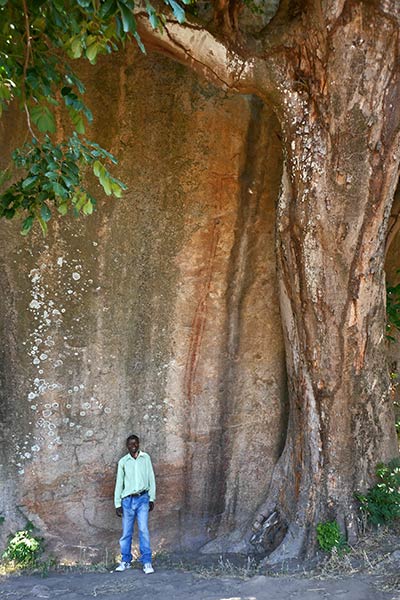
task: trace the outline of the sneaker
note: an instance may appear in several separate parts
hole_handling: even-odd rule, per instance
[[[115,570],[116,571],[121,572],[126,570],[130,568],[131,568],[131,564],[128,562],[123,562],[123,560]]]
[[[143,567],[143,572],[146,574],[150,574],[154,573],[154,570],[151,563],[145,563]]]

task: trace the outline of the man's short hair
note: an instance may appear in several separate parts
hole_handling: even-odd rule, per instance
[[[138,442],[140,442],[139,437],[137,435],[133,434],[131,435],[129,435],[126,440],[126,444],[128,444],[129,441],[134,439]]]

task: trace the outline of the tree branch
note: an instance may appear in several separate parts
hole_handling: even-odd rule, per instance
[[[200,24],[190,17],[182,24],[172,17],[167,18],[163,31],[153,30],[149,22],[148,16],[142,6],[135,10],[136,19],[139,33],[146,47],[170,57],[187,66],[219,87],[241,93],[260,93],[260,81],[265,69],[264,60],[259,59],[251,43],[237,47],[231,46],[211,32],[204,24]]]
[[[23,104],[26,115],[27,121],[27,126],[29,131],[34,139],[36,138],[31,126],[30,115],[26,99],[26,81],[27,71],[29,63],[29,59],[31,55],[31,42],[30,27],[28,11],[26,0],[23,0],[23,6],[25,23],[26,39],[26,47],[24,64],[23,71],[22,93],[23,95]]]

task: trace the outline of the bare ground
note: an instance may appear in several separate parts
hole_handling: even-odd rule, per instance
[[[23,575],[4,578],[0,584],[0,598],[12,600],[35,600],[41,598],[68,600],[81,600],[93,598],[104,600],[131,600],[136,597],[142,600],[189,600],[317,600],[321,599],[344,600],[388,600],[400,598],[400,592],[386,591],[380,589],[379,578],[369,575],[357,575],[321,580],[290,576],[275,577],[260,575],[244,580],[239,578],[218,576],[204,577],[199,574],[163,569],[159,569],[152,575],[145,575],[139,570],[132,569],[123,573],[96,573],[92,572],[80,573],[55,573],[44,579],[37,575]]]
[[[387,529],[365,538],[363,542],[346,554],[340,555],[335,554],[323,560],[314,568],[309,564],[306,572],[303,566],[295,572],[285,572],[287,566],[283,565],[273,573],[260,568],[251,558],[233,556],[170,555],[158,554],[154,562],[156,573],[145,576],[138,565],[122,574],[103,566],[70,568],[58,567],[47,573],[43,568],[31,573],[21,572],[0,576],[0,600],[36,600],[42,598],[66,600],[87,600],[91,598],[104,600],[224,600],[400,600],[400,537],[397,531]]]

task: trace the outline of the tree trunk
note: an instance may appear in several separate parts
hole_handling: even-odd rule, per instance
[[[285,169],[277,213],[277,263],[283,326],[286,346],[290,407],[286,446],[278,462],[267,497],[254,524],[253,542],[272,552],[271,561],[314,553],[317,522],[337,518],[351,541],[358,535],[354,492],[371,484],[376,464],[398,454],[385,351],[385,297],[384,264],[385,240],[392,199],[399,174],[400,83],[399,49],[400,9],[397,0],[326,0],[306,0],[302,3],[284,0],[271,24],[253,41],[235,46],[193,21],[186,28],[168,21],[164,37],[150,30],[146,20],[139,21],[152,47],[191,67],[219,85],[243,93],[254,93],[273,105],[282,128]]]
[[[358,535],[354,492],[369,486],[377,463],[391,458],[398,453],[385,348],[385,286],[384,265],[386,232],[391,203],[398,178],[398,114],[400,103],[399,70],[395,60],[399,41],[390,24],[380,21],[373,24],[373,16],[354,9],[343,16],[343,26],[328,40],[318,33],[311,35],[296,57],[298,84],[284,89],[281,117],[285,148],[286,167],[278,206],[277,225],[277,257],[290,398],[290,411],[286,446],[277,466],[268,498],[255,524],[262,532],[264,548],[274,550],[268,562],[313,554],[317,522],[336,519],[352,541]],[[267,519],[273,513],[270,526]]]

